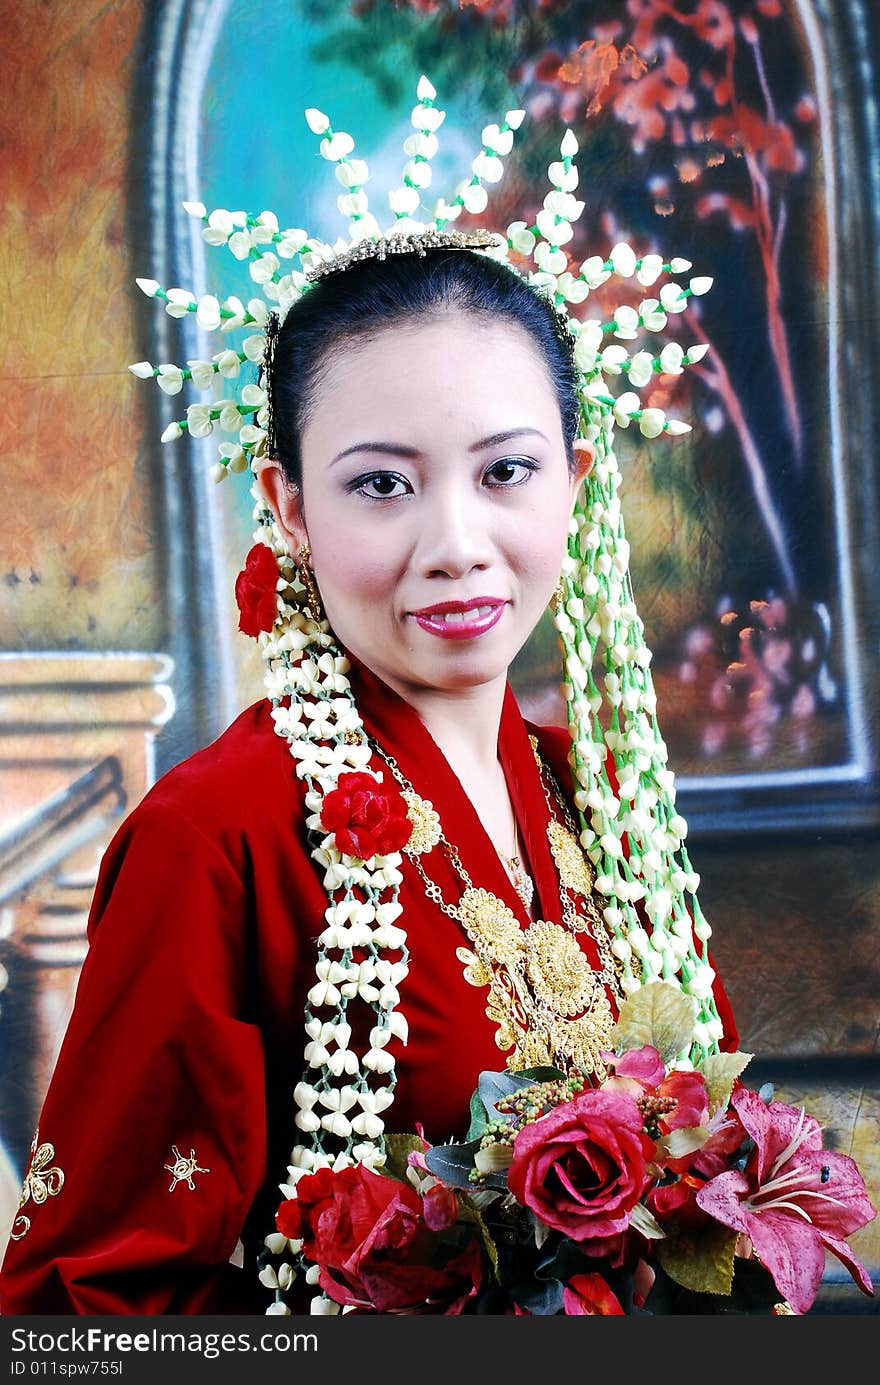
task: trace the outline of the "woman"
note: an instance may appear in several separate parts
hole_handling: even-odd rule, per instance
[[[508,683],[509,666],[535,627],[558,582],[576,492],[590,464],[591,448],[573,436],[578,417],[572,364],[549,307],[505,268],[468,252],[439,250],[350,267],[327,280],[288,316],[275,346],[272,378],[276,448],[261,470],[262,484],[291,553],[307,543],[326,618],[351,664],[349,677],[367,734],[378,743],[369,766],[394,786],[387,759],[434,810],[472,885],[497,897],[524,930],[532,920],[562,920],[563,898],[546,827],[572,809],[567,732],[523,721]],[[306,844],[307,803],[265,699],[246,710],[216,742],[164,776],[128,818],[106,853],[90,919],[90,946],[72,1019],[41,1117],[38,1140],[51,1142],[65,1179],[59,1195],[21,1207],[31,1225],[9,1248],[2,1277],[3,1312],[156,1313],[263,1311],[267,1299],[253,1269],[295,1133],[290,1094],[304,1068],[302,1021],[328,898]],[[429,1141],[458,1136],[476,1076],[515,1050],[515,1067],[550,1056],[527,1026],[542,999],[570,1011],[546,975],[505,1015],[503,965],[490,980],[472,934],[429,897],[419,870],[407,867],[399,890],[410,958],[399,989],[410,1041],[391,1040],[398,1078],[391,1129],[423,1127]],[[600,1046],[621,993],[590,928],[571,934],[603,984],[590,1000]],[[414,858],[452,906],[462,894],[461,875],[436,848]],[[725,1046],[736,1046],[732,1022],[719,984]]]

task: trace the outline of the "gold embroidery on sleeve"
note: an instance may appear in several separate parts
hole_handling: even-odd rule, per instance
[[[15,1218],[10,1236],[12,1240],[21,1240],[29,1231],[31,1224],[30,1218],[22,1213],[20,1209],[31,1199],[37,1206],[46,1201],[48,1197],[58,1195],[63,1187],[64,1173],[60,1167],[50,1165],[55,1156],[54,1146],[50,1143],[38,1144],[40,1132],[36,1131],[32,1142],[28,1170],[25,1177],[19,1203],[19,1210]]]
[[[173,1192],[179,1182],[185,1182],[190,1190],[194,1191],[196,1186],[192,1176],[196,1173],[207,1173],[211,1170],[198,1165],[194,1148],[191,1148],[188,1158],[182,1155],[177,1146],[173,1143],[172,1148],[173,1163],[163,1165],[172,1175],[172,1181],[167,1191]]]

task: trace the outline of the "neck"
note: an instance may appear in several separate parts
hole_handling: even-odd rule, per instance
[[[414,709],[445,757],[460,779],[465,779],[475,773],[480,774],[494,771],[498,764],[498,739],[506,685],[506,676],[481,685],[459,690],[445,690],[406,684],[382,676]]]

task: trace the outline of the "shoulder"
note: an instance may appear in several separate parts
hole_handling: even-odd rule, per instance
[[[238,872],[248,854],[247,841],[274,831],[281,822],[288,831],[302,818],[301,796],[293,762],[286,743],[275,733],[270,704],[265,698],[244,710],[218,738],[164,773],[126,817],[116,836],[128,842],[133,834],[179,839],[191,849],[220,851]]]

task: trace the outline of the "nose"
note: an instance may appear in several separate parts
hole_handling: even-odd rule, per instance
[[[458,579],[475,570],[483,570],[491,566],[494,550],[486,515],[480,499],[473,491],[451,482],[426,497],[419,517],[420,529],[415,551],[415,565],[421,577],[443,576]]]

